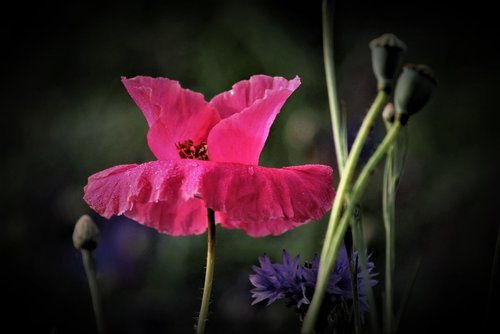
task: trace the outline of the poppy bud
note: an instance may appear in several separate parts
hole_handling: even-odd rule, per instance
[[[402,52],[406,50],[406,45],[393,34],[385,34],[373,40],[368,44],[371,49],[372,59],[372,65],[374,73],[377,79],[377,85],[379,90],[383,90],[389,93],[392,91],[392,83],[395,75],[400,63],[400,56]]]
[[[74,246],[78,249],[83,250],[93,251],[97,246],[100,236],[99,230],[97,226],[89,215],[82,215],[75,225],[72,238]]]
[[[396,85],[395,94],[395,105],[398,116],[404,119],[417,112],[427,103],[430,98],[432,91],[437,84],[437,82],[431,69],[427,65],[422,65],[408,64],[410,65],[405,65],[402,73],[399,77]]]
[[[388,103],[384,108],[382,114],[382,116],[386,124],[390,124],[394,122],[396,111],[395,113],[395,108],[393,104],[392,103]]]

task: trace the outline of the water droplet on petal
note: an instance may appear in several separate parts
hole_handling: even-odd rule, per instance
[[[248,172],[250,175],[254,175],[255,171],[254,172],[254,168],[255,167],[251,166],[249,167],[248,168]]]

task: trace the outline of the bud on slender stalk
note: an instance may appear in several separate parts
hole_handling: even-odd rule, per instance
[[[100,236],[99,230],[97,226],[89,215],[82,215],[75,225],[72,238],[74,246],[78,249],[83,250],[93,251],[97,246]]]
[[[403,124],[406,122],[409,116],[419,111],[427,103],[430,98],[431,94],[437,83],[436,79],[431,69],[425,65],[420,65],[410,64],[404,66],[403,72],[398,79],[395,91],[395,104],[397,116]]]
[[[95,260],[94,262],[93,252],[96,248],[98,244],[100,236],[99,229],[90,216],[86,215],[82,215],[75,225],[72,238],[74,246],[81,251],[84,266],[88,282],[92,300],[92,304],[96,320],[98,334],[105,334],[106,330],[104,325],[102,307],[97,282]]]
[[[406,50],[406,45],[393,34],[385,34],[373,40],[368,44],[371,49],[372,59],[372,65],[374,73],[377,79],[377,85],[379,90],[383,90],[387,93],[392,92],[392,84],[397,70],[400,64],[400,57],[402,52]]]
[[[388,103],[384,108],[383,111],[382,116],[386,125],[391,124],[394,122],[396,111],[395,113],[395,108],[393,104],[392,103]]]

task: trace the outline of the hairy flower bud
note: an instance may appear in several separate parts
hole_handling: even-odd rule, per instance
[[[404,66],[403,72],[398,79],[395,91],[395,105],[398,116],[407,119],[407,117],[419,111],[428,101],[434,88],[438,84],[431,69],[425,65],[420,65],[410,64]]]
[[[89,215],[82,215],[75,225],[72,238],[74,246],[78,249],[83,250],[93,251],[97,246],[100,236],[99,230],[97,226]]]
[[[393,34],[385,34],[373,40],[368,44],[371,49],[372,59],[372,65],[374,73],[377,79],[377,85],[379,90],[383,90],[390,93],[392,89],[392,84],[395,75],[400,63],[400,56],[402,52],[406,50],[406,45]]]

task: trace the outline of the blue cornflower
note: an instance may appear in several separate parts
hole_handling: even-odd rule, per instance
[[[326,289],[326,295],[330,297],[333,303],[340,298],[352,299],[353,297],[351,282],[351,276],[349,258],[345,246],[341,246],[337,257],[335,265]],[[353,264],[357,264],[356,273],[357,281],[358,299],[360,311],[368,311],[369,307],[367,297],[367,290],[363,275],[361,263],[358,251],[353,251]],[[311,264],[306,264],[303,273],[306,280],[306,285],[314,289],[319,269],[319,257],[316,255]],[[372,272],[374,268],[374,262],[367,262],[367,270],[371,286],[375,285],[379,282],[373,278],[378,274]],[[368,256],[368,261],[370,256]]]
[[[272,263],[267,255],[259,257],[260,267],[253,266],[254,274],[249,277],[250,281],[255,288],[251,290],[253,301],[252,305],[267,299],[267,306],[277,300],[287,298],[289,306],[294,306],[301,311],[310,303],[316,283],[319,266],[319,257],[315,256],[312,262],[302,265],[298,264],[301,258],[297,255],[293,260],[285,249],[283,255],[283,263]],[[334,303],[348,300],[353,298],[349,258],[345,246],[341,246],[336,263],[326,289],[327,299]],[[367,291],[362,271],[358,251],[353,253],[353,263],[357,265],[356,272],[359,306],[361,311],[368,311]],[[367,269],[371,287],[378,282],[373,278],[376,274],[372,272],[374,268],[373,262],[367,262]]]
[[[303,267],[298,264],[300,257],[296,256],[293,260],[285,249],[283,252],[283,263],[271,263],[270,258],[266,255],[259,257],[260,267],[253,265],[254,274],[249,276],[250,282],[256,287],[251,290],[253,301],[252,305],[267,299],[267,306],[268,305],[279,299],[287,298],[296,303],[298,308],[303,304],[309,304],[309,300],[305,295],[305,285],[302,279]]]

